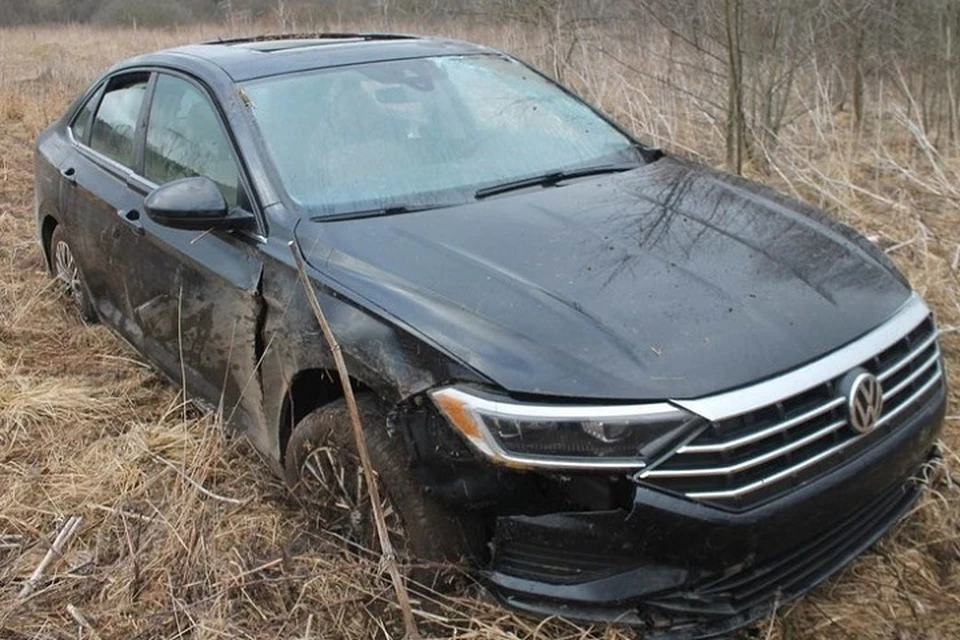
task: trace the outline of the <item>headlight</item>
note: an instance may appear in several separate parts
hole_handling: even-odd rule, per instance
[[[596,470],[636,470],[644,468],[650,459],[693,432],[703,420],[668,403],[597,406],[582,405],[576,406],[517,403],[453,387],[447,387],[430,393],[433,401],[452,426],[456,428],[475,449],[497,463],[517,467]]]

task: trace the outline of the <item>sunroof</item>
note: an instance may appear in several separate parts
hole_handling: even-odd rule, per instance
[[[266,53],[301,48],[318,46],[348,41],[416,39],[415,36],[381,33],[317,33],[313,34],[267,35],[247,38],[211,41],[204,44],[215,44],[235,46]]]
[[[306,47],[316,46],[331,42],[331,40],[311,39],[296,39],[291,40],[260,42],[240,43],[235,46],[268,53],[273,52]],[[348,39],[337,39],[336,42],[348,41]]]

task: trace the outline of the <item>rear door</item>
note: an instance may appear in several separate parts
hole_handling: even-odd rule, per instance
[[[61,196],[64,218],[61,222],[69,234],[76,258],[89,287],[95,304],[102,316],[134,344],[139,343],[123,293],[128,284],[126,277],[129,272],[125,259],[131,245],[136,244],[142,229],[139,220],[141,197],[129,187],[139,155],[144,110],[151,74],[146,71],[120,73],[108,79],[79,112],[71,127],[72,145],[60,169],[64,181]]]
[[[189,394],[223,407],[224,417],[248,425],[260,413],[260,386],[256,375],[258,338],[257,331],[261,307],[259,289],[261,265],[258,233],[218,230],[199,232],[164,227],[145,216],[141,218],[143,233],[126,265],[130,286],[125,292],[147,354],[175,379],[181,381]],[[256,213],[248,185],[222,115],[208,91],[192,77],[159,71],[155,81],[145,119],[142,170],[130,183],[141,199],[157,187],[182,177],[209,176],[219,187],[229,206]]]

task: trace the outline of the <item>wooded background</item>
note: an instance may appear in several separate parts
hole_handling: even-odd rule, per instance
[[[724,128],[727,167],[739,173],[748,159],[764,164],[775,150],[780,130],[826,99],[838,109],[850,109],[855,127],[863,122],[865,100],[892,96],[905,106],[904,118],[915,125],[917,137],[933,152],[949,144],[956,153],[960,130],[960,47],[956,41],[960,25],[960,1],[951,0],[167,0],[5,0],[0,7],[0,25],[65,22],[142,27],[172,26],[194,23],[221,23],[232,30],[262,23],[264,30],[333,30],[345,22],[387,26],[399,22],[420,24],[453,19],[484,24],[513,24],[554,31],[552,74],[561,78],[577,56],[607,51],[610,65],[627,65],[611,51],[634,45],[642,55],[666,60],[671,73],[646,80],[676,87],[675,73],[685,74],[684,85],[705,119]]]

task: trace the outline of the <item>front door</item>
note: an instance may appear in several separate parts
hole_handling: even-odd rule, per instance
[[[222,408],[224,418],[239,427],[259,423],[261,399],[258,374],[258,325],[261,314],[260,280],[262,267],[256,234],[215,230],[200,232],[168,228],[142,215],[143,232],[134,255],[129,256],[131,286],[125,293],[147,352],[169,375],[183,384],[187,393]],[[143,150],[142,172],[129,183],[141,198],[158,186],[183,177],[207,176],[217,183],[230,207],[253,209],[237,157],[219,115],[206,91],[192,80],[178,75],[158,73],[147,114]]]

